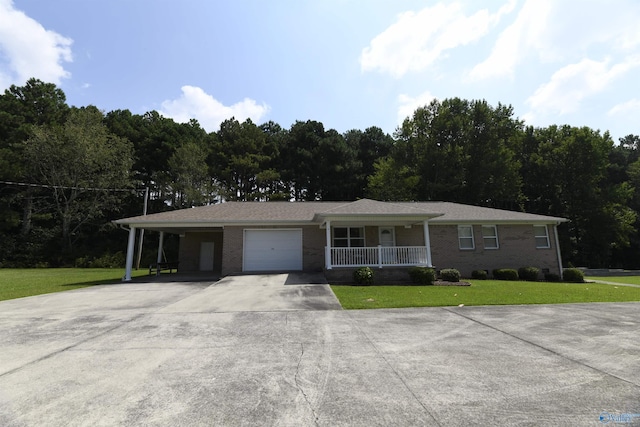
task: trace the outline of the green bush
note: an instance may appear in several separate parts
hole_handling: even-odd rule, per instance
[[[471,276],[474,279],[482,280],[486,280],[488,278],[488,274],[486,270],[473,270]]]
[[[493,278],[497,280],[501,280],[514,281],[519,280],[518,271],[514,269],[494,269],[492,272]]]
[[[81,257],[76,259],[73,266],[80,268],[123,268],[125,265],[125,256],[123,252],[117,252],[113,254],[108,253],[103,255],[98,258],[92,259],[88,257]]]
[[[372,269],[368,267],[361,267],[353,272],[353,279],[356,284],[363,285],[370,285],[374,283],[374,273]]]
[[[582,271],[578,269],[574,268],[567,268],[563,270],[563,281],[567,282],[576,283],[583,283],[584,281],[584,275]]]
[[[435,270],[433,268],[423,267],[411,267],[408,272],[412,282],[419,285],[432,285],[436,278]]]
[[[452,282],[459,282],[460,280],[460,272],[456,269],[442,269],[440,272],[440,276],[443,281]]]
[[[538,268],[534,267],[522,267],[518,269],[518,275],[521,280],[528,281],[538,281],[540,271]]]
[[[550,282],[560,282],[561,278],[560,275],[553,273],[545,273],[544,275],[545,281]]]

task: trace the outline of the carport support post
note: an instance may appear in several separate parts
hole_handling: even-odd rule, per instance
[[[125,275],[122,281],[131,281],[131,273],[133,265],[133,261],[135,245],[135,240],[136,228],[132,226],[129,231],[128,245],[127,247],[126,260]]]
[[[425,242],[427,259],[427,266],[432,267],[431,253],[430,244],[430,236],[428,220],[425,220],[423,223],[424,238]]]
[[[164,232],[160,230],[159,241],[157,257],[157,264],[160,264],[162,261],[163,244],[164,238]]]
[[[326,229],[326,238],[325,263],[327,271],[332,269],[331,260],[331,235],[330,222],[328,219],[325,223]]]

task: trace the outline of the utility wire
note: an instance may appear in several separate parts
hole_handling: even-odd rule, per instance
[[[61,189],[81,190],[90,191],[104,191],[125,192],[140,193],[146,191],[145,189],[137,189],[107,188],[83,187],[62,186],[41,184],[27,183],[8,181],[1,181],[0,179],[0,184],[42,188]]]

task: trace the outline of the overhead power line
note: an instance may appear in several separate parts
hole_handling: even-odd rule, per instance
[[[87,187],[65,186],[50,185],[18,182],[8,181],[0,181],[0,184],[12,185],[28,187],[46,188],[55,189],[69,189],[73,190],[96,191],[101,191],[124,192],[140,193],[145,191],[145,189],[134,189],[130,188],[126,189],[122,188],[107,188]]]

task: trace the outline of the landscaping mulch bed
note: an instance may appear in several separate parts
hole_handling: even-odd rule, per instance
[[[435,281],[433,285],[436,286],[471,286],[471,283],[462,281],[457,282],[453,282],[437,280],[438,281]]]

